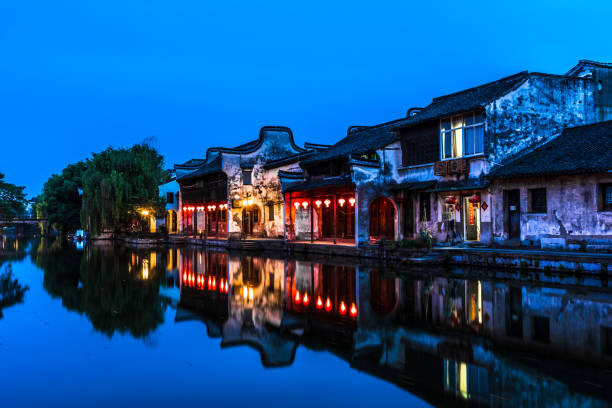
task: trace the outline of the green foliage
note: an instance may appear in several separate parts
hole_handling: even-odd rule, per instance
[[[141,209],[145,208],[156,214],[163,214],[163,202],[159,197],[158,186],[167,180],[167,173],[163,168],[163,158],[147,141],[127,149],[118,149],[110,148],[93,156],[86,164],[86,170],[83,176],[83,200],[80,217],[82,225],[86,226],[89,231],[95,234],[108,230],[116,231],[125,230],[141,218],[137,213]]]
[[[2,317],[2,309],[22,302],[28,287],[20,284],[17,279],[13,277],[11,265],[9,263],[0,275],[0,317]]]
[[[57,229],[64,235],[67,231],[79,229],[81,225],[80,220],[80,215],[82,200],[79,191],[82,187],[82,178],[87,166],[83,161],[77,163],[68,165],[59,175],[52,175],[44,185],[42,196],[35,198],[37,216],[47,218],[53,227]]]
[[[0,172],[0,218],[12,218],[24,215],[27,203],[24,191],[25,187],[20,187],[5,181],[5,174]]]
[[[163,322],[167,302],[159,294],[159,286],[165,277],[163,268],[151,268],[148,279],[142,279],[143,258],[147,256],[146,252],[133,254],[138,256],[140,263],[132,265],[133,253],[125,248],[100,247],[92,246],[84,252],[78,251],[72,246],[62,245],[59,240],[48,247],[41,247],[31,254],[33,260],[44,272],[43,286],[52,297],[61,299],[64,307],[86,316],[91,322],[95,330],[111,338],[116,333],[129,334],[136,338],[145,338]]]

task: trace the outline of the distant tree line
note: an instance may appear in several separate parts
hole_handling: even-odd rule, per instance
[[[28,203],[24,191],[25,187],[20,187],[5,181],[5,174],[0,172],[0,218],[13,218],[25,215],[26,210]]]
[[[47,218],[53,227],[63,234],[81,227],[95,234],[107,231],[117,232],[127,230],[141,219],[139,212],[146,208],[151,214],[162,214],[165,202],[159,197],[158,186],[168,181],[169,175],[163,168],[164,159],[148,141],[126,148],[109,148],[100,153],[94,153],[91,158],[69,165],[59,174],[52,175],[44,185],[42,194],[36,199],[38,216]]]

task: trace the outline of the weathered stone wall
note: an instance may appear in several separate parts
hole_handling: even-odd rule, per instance
[[[500,163],[518,152],[544,142],[560,134],[564,127],[578,126],[595,122],[597,117],[594,96],[596,84],[593,80],[586,78],[575,78],[538,74],[531,74],[528,79],[516,89],[486,106],[485,135],[485,148],[488,152],[490,161],[494,164]]]
[[[279,238],[284,236],[284,209],[280,183],[277,175],[279,170],[295,170],[299,167],[297,163],[265,171],[264,166],[266,161],[282,158],[299,152],[292,144],[289,133],[285,131],[265,131],[263,138],[263,142],[260,148],[251,153],[245,154],[223,153],[223,171],[228,175],[228,200],[229,206],[228,229],[229,233],[242,233],[243,206],[242,201],[249,198],[259,210],[259,222],[253,225],[253,236]],[[243,169],[245,165],[252,166],[251,185],[243,185]],[[271,208],[274,212],[274,219],[270,220],[269,212]]]
[[[507,216],[503,201],[504,190],[520,189],[520,217],[521,239],[524,243],[538,244],[544,236],[554,236],[568,238],[601,238],[612,236],[612,212],[599,211],[598,201],[600,192],[598,187],[599,183],[612,183],[612,175],[598,176],[594,175],[578,176],[547,177],[515,180],[497,180],[490,188],[495,197],[491,210],[494,215],[494,241],[503,241],[508,239]],[[529,212],[529,189],[546,187],[547,209],[546,214],[535,214]]]

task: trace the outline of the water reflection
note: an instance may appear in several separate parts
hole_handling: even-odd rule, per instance
[[[163,313],[168,302],[160,294],[160,283],[164,277],[164,271],[159,271],[157,261],[158,253],[153,251],[133,251],[122,247],[104,246],[90,246],[83,252],[73,247],[54,242],[51,246],[39,246],[31,255],[35,264],[45,271],[43,285],[49,295],[62,299],[63,306],[70,310],[86,315],[96,330],[110,337],[117,333],[128,333],[137,338],[145,338],[163,322]]]
[[[207,325],[209,337],[221,337],[221,347],[243,344],[258,350],[265,366],[290,365],[298,345],[316,350],[329,350],[355,368],[391,382],[434,404],[444,404],[458,400],[483,405],[548,405],[562,400],[573,406],[583,405],[606,406],[605,400],[610,398],[609,392],[579,377],[583,372],[555,372],[555,363],[541,357],[573,358],[576,362],[587,361],[610,367],[612,362],[609,327],[612,327],[612,294],[594,288],[539,285],[444,276],[413,277],[408,274],[397,275],[379,269],[314,262],[188,251],[181,251],[182,288],[177,319],[188,309],[191,319],[201,318]],[[229,290],[209,285],[211,278],[220,282],[229,279]]]
[[[23,302],[28,287],[20,283],[13,273],[11,263],[25,258],[26,254],[23,242],[20,244],[19,239],[12,239],[0,235],[0,318],[3,318],[3,309]]]
[[[44,272],[44,288],[67,308],[86,315],[96,330],[110,336],[117,332],[145,339],[161,324],[167,307],[175,308],[174,323],[202,322],[209,338],[219,339],[221,349],[244,345],[256,350],[264,367],[292,366],[298,347],[328,351],[354,368],[391,383],[437,406],[459,402],[487,406],[534,406],[563,404],[569,406],[606,406],[612,399],[612,390],[605,386],[612,381],[612,296],[607,279],[599,277],[556,276],[552,275],[532,276],[501,271],[473,270],[390,270],[376,265],[230,254],[220,251],[171,248],[143,250],[109,246],[86,246],[84,251],[41,243],[32,246],[32,258]]]

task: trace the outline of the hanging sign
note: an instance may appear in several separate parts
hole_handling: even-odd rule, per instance
[[[486,211],[488,207],[488,204],[487,203],[483,201],[482,206],[481,204],[481,209],[484,211]]]
[[[474,225],[474,204],[470,204],[468,205],[469,213],[469,225]]]

